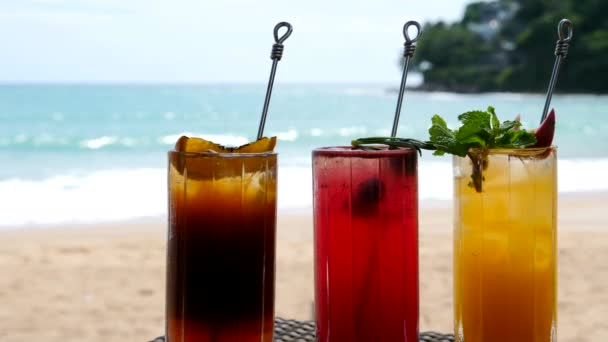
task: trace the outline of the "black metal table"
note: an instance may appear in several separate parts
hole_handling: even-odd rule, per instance
[[[315,329],[315,323],[312,321],[307,321],[287,320],[280,318],[275,318],[274,335],[274,342],[316,342]],[[443,334],[432,332],[424,332],[420,334],[420,342],[454,342],[454,337],[450,334]],[[159,337],[150,342],[165,342],[164,337]]]

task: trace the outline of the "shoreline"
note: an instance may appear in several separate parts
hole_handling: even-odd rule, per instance
[[[0,218],[0,230],[34,227],[45,228],[55,226],[78,225],[88,225],[101,223],[142,222],[153,222],[167,214],[167,203],[166,169],[134,169],[101,170],[88,174],[58,176],[39,180],[10,179],[0,181],[0,202],[5,212]],[[560,199],[567,199],[571,197],[602,197],[604,193],[608,193],[608,179],[604,175],[608,170],[608,158],[593,160],[578,160],[558,159]],[[419,164],[419,202],[421,208],[432,207],[451,207],[453,184],[453,167],[450,158],[438,158]],[[310,167],[279,167],[278,202],[279,213],[309,212],[312,205],[312,172]],[[131,191],[123,193],[124,188]]]
[[[560,225],[559,222],[563,220],[570,222],[574,219],[581,219],[585,216],[590,216],[602,214],[605,207],[604,203],[608,203],[608,191],[598,191],[574,192],[560,193],[558,196],[558,229]],[[161,225],[166,228],[167,215],[153,216],[141,217],[119,220],[96,221],[84,222],[64,222],[44,224],[0,225],[0,234],[4,232],[13,232],[25,230],[50,230],[59,229],[63,230],[84,229],[93,229],[97,228],[117,225],[131,227],[150,225]],[[419,201],[419,206],[420,224],[424,225],[426,217],[425,212],[440,210],[443,215],[452,215],[452,200],[436,199],[425,199]],[[313,209],[311,205],[307,207],[287,208],[277,209],[277,227],[279,227],[281,217],[293,217],[304,218],[313,216]],[[604,231],[608,232],[608,218],[605,225],[591,223],[593,227],[592,231]],[[570,207],[574,207],[578,210],[566,210],[565,212],[560,210],[561,206]],[[432,223],[433,217],[428,217]]]
[[[480,91],[466,90],[450,89],[446,87],[436,86],[435,85],[429,86],[419,85],[421,86],[406,86],[406,91],[421,93],[445,93],[463,95],[476,95],[499,94],[516,94],[542,97],[546,96],[546,92],[534,92],[501,90],[492,90]],[[575,92],[565,92],[555,91],[553,95],[566,96],[591,95],[592,96],[606,96],[608,93],[597,92],[597,93],[587,91]],[[385,93],[390,94],[397,94],[400,88],[391,86],[384,88]]]

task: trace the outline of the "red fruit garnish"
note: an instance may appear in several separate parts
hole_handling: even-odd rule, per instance
[[[554,136],[555,126],[555,112],[553,108],[545,119],[535,131],[535,135],[538,143],[531,147],[550,147]]]

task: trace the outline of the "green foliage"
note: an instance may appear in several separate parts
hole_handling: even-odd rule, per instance
[[[556,91],[608,93],[608,85],[604,75],[608,75],[608,18],[608,0],[587,0],[583,1],[569,0],[558,1],[548,0],[498,0],[493,2],[476,2],[468,5],[461,21],[453,24],[438,23],[425,25],[423,38],[419,42],[413,63],[424,75],[426,88],[461,92],[502,91],[545,92],[547,87],[555,57],[553,53],[557,38],[556,24],[563,18],[568,18],[574,22],[574,35],[567,58],[562,67]],[[488,14],[498,7],[507,12],[513,10],[511,17],[500,22],[498,33],[483,37],[471,29],[488,21]]]
[[[481,19],[481,11],[484,4],[483,2],[475,2],[477,3],[472,3],[468,5],[467,5],[462,21],[463,24],[465,24],[473,22],[479,22]]]
[[[444,119],[437,115],[432,116],[432,125],[429,129],[431,140],[437,149],[434,153],[434,155],[441,155],[448,153],[465,157],[467,150],[466,146],[462,146],[458,141],[456,137],[456,133],[448,128]]]
[[[479,59],[480,55],[486,53],[482,38],[469,31],[463,26],[458,24],[446,26],[441,23],[424,26],[424,38],[419,41],[414,59],[414,63],[424,60],[429,62],[435,67],[448,67],[456,65],[469,64],[476,63]]]
[[[477,110],[464,113],[458,116],[461,126],[455,130],[449,129],[445,121],[438,115],[434,115],[432,119],[432,125],[429,130],[430,138],[428,144],[435,147],[434,155],[442,155],[446,153],[463,157],[468,155],[473,163],[470,185],[480,192],[482,191],[482,167],[487,164],[484,151],[488,149],[507,148],[524,148],[536,144],[536,138],[534,134],[520,128],[521,123],[517,121],[506,121],[501,124],[492,106],[485,111]]]
[[[435,89],[454,90],[464,92],[475,92],[486,89],[495,89],[495,77],[499,72],[484,60],[486,56],[490,55],[494,47],[486,43],[484,39],[466,28],[466,25],[459,23],[448,25],[441,23],[425,25],[423,38],[419,41],[413,63],[424,73],[425,85],[429,85]],[[427,70],[421,69],[422,62],[430,63],[432,67]]]
[[[455,130],[450,130],[447,126],[446,122],[438,115],[433,116],[432,121],[432,125],[429,130],[430,138],[430,143],[436,147],[435,155],[440,155],[447,153],[465,157],[471,149],[516,148],[523,148],[536,144],[536,139],[534,134],[520,129],[515,129],[520,127],[520,123],[516,121],[507,121],[500,123],[493,107],[488,107],[487,111],[476,110],[464,113],[458,116],[461,126]]]

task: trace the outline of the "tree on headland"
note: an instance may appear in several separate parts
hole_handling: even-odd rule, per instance
[[[574,22],[574,38],[570,45],[569,53],[560,73],[557,91],[566,92],[581,92],[608,93],[608,84],[605,80],[608,75],[608,15],[608,0],[587,0],[583,1],[569,0],[556,1],[548,0],[499,0],[488,2],[476,2],[468,5],[462,19],[455,23],[427,23],[424,27],[424,34],[419,42],[413,64],[425,77],[424,89],[465,92],[500,91],[540,92],[546,91],[554,60],[553,52],[557,38],[556,25],[563,18],[568,18]]]

